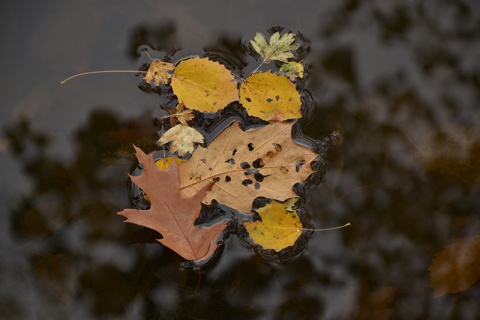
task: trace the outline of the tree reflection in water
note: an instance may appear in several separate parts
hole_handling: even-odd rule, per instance
[[[316,228],[335,226],[351,221],[352,227],[344,230],[314,234],[304,255],[292,263],[279,265],[265,263],[233,238],[227,240],[221,256],[199,274],[179,267],[180,257],[157,244],[127,243],[134,226],[128,226],[114,213],[128,205],[127,174],[135,164],[131,148],[132,142],[149,152],[155,149],[156,129],[150,115],[127,121],[100,109],[91,114],[86,125],[74,133],[75,154],[70,161],[49,156],[48,147],[56,141],[23,121],[7,130],[11,152],[31,184],[29,191],[21,194],[21,201],[11,204],[5,219],[10,225],[2,239],[0,315],[5,318],[93,318],[97,317],[171,319],[350,319],[397,318],[474,319],[479,317],[480,293],[478,283],[466,291],[433,299],[428,270],[433,255],[455,239],[479,234],[480,143],[478,97],[480,92],[478,62],[479,45],[478,12],[468,1],[405,2],[349,1],[334,4],[330,13],[320,15],[317,34],[310,34],[311,52],[305,59],[311,67],[307,86],[317,107],[306,127],[306,135],[320,139],[335,130],[342,131],[344,143],[328,156],[329,167],[323,184],[308,193],[308,208]],[[252,60],[242,52],[242,40],[221,34],[215,43],[207,44],[207,56],[229,55],[232,65],[250,68]],[[174,38],[175,25],[167,24],[156,33]],[[142,38],[155,45],[147,30],[139,28]],[[173,51],[170,43],[160,39],[157,44]]]

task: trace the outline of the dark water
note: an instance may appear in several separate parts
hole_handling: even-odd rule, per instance
[[[457,239],[480,235],[480,7],[475,1],[229,1],[77,1],[5,2],[0,3],[2,40],[1,60],[0,158],[2,184],[0,196],[0,319],[386,319],[475,319],[480,317],[480,287],[477,283],[464,291],[435,298],[431,292],[429,267],[435,254]],[[254,60],[241,51],[242,43],[274,26],[301,33],[311,44],[305,62],[309,67],[305,88],[311,92],[315,108],[303,133],[318,140],[337,130],[343,134],[343,143],[328,153],[328,168],[323,184],[308,190],[307,205],[315,228],[330,227],[352,222],[352,228],[313,233],[302,256],[293,262],[279,265],[265,262],[233,236],[227,240],[221,254],[199,274],[180,267],[181,258],[157,244],[126,244],[133,229],[114,213],[130,205],[127,173],[135,166],[131,144],[154,150],[158,130],[152,119],[162,116],[160,96],[139,90],[141,79],[132,74],[108,74],[79,78],[60,86],[59,81],[75,73],[93,70],[136,69],[148,60],[139,57],[139,48],[151,47],[161,52],[177,52],[177,56],[220,54],[251,72]]]

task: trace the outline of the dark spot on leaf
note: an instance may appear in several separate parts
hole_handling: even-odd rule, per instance
[[[229,159],[224,162],[228,163],[233,164],[231,165],[235,164],[235,160],[232,158]]]
[[[273,158],[274,154],[272,151],[268,151],[266,154],[267,157],[272,158]]]
[[[231,181],[231,177],[227,175],[226,177],[225,175],[225,180],[226,182],[230,182]]]
[[[283,151],[282,150],[282,146],[280,144],[274,143],[273,144],[274,146],[276,151],[279,152]]]
[[[242,169],[248,169],[250,168],[250,164],[247,163],[249,162],[242,162],[240,165]]]
[[[254,169],[248,169],[244,171],[245,176],[246,175],[249,175],[253,173],[255,174],[258,173],[258,170]]]
[[[213,102],[214,107],[217,103],[218,102]]]
[[[276,99],[277,102],[280,98],[280,96],[278,95],[275,97]]]
[[[214,180],[212,181],[216,182],[220,181],[220,178],[218,177],[216,177],[212,179]]]
[[[253,181],[249,179],[246,179],[242,181],[242,184],[245,186],[247,186],[253,183]]]
[[[248,146],[249,151],[253,151],[254,149],[254,145],[251,143],[249,143]]]
[[[210,171],[214,170],[210,167],[207,169]]]
[[[251,99],[247,97],[244,99],[249,102],[251,102]]]
[[[206,159],[201,159],[201,162],[205,164],[206,164]]]
[[[255,180],[259,182],[262,182],[264,180],[265,176],[263,174],[259,173],[255,173],[254,176]]]
[[[260,168],[264,167],[264,163],[262,159],[260,158],[256,159],[256,160],[252,162],[253,167],[256,168]]]
[[[273,99],[269,98],[265,100],[267,101],[266,102],[270,103],[271,101],[272,103]]]
[[[232,157],[233,156],[236,154],[237,150],[238,149],[234,149],[232,153]]]
[[[305,162],[305,160],[301,160],[297,162],[296,165],[296,172],[300,172],[299,171]]]
[[[259,189],[261,187],[259,183],[258,182],[254,184],[254,188],[257,189]]]

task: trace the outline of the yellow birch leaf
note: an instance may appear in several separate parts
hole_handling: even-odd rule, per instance
[[[203,143],[204,139],[202,135],[195,129],[186,125],[182,124],[178,124],[171,128],[162,135],[159,140],[160,145],[163,145],[169,142],[173,142],[172,143],[169,149],[171,153],[177,152],[180,156],[184,156],[188,153],[192,153],[194,149],[194,143]]]
[[[439,297],[449,293],[455,293],[466,290],[472,286],[480,278],[480,236],[459,239],[452,244],[448,245],[441,251],[436,254],[429,268],[431,277],[431,285],[434,297]]]
[[[154,80],[155,85],[158,86],[162,83],[167,84],[172,75],[168,72],[175,69],[174,65],[171,63],[165,62],[158,60],[153,60],[149,67],[146,75],[143,79],[148,83]]]
[[[238,91],[237,84],[231,72],[218,62],[211,61],[207,58],[198,58],[198,57],[182,61],[176,66],[171,83],[174,94],[177,96],[179,103],[182,103],[189,108],[205,112],[215,112],[223,108],[232,102],[238,100]]]
[[[247,222],[243,223],[254,243],[261,245],[265,249],[272,249],[278,252],[290,246],[293,246],[295,242],[301,234],[302,225],[300,220],[296,211],[288,212],[285,203],[281,203],[273,200],[272,202],[257,210],[257,212],[261,218],[261,221]]]
[[[246,109],[249,115],[258,117],[264,120],[283,120],[301,118],[301,114],[300,110],[301,104],[300,96],[295,86],[286,76],[274,74],[270,72],[264,73],[256,73],[247,78],[241,85],[240,90],[240,102]]]
[[[263,197],[282,201],[297,196],[292,188],[295,183],[305,181],[313,171],[310,164],[317,157],[316,153],[306,147],[296,144],[291,137],[292,123],[275,122],[256,130],[243,132],[236,121],[232,125],[219,134],[207,148],[199,146],[193,153],[191,159],[179,165],[180,179],[180,188],[183,196],[189,197],[212,181],[217,182],[201,201],[209,205],[213,199],[236,210],[247,213],[251,212],[253,200],[258,197]]]

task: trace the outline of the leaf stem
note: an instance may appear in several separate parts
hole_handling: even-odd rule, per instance
[[[100,71],[94,71],[81,73],[71,76],[60,82],[60,84],[63,84],[72,79],[78,77],[86,75],[94,74],[107,73],[147,73],[147,71],[131,70],[102,70]]]
[[[307,231],[315,231],[313,232],[322,231],[327,231],[339,229],[349,226],[351,226],[351,223],[349,222],[341,226],[329,228],[315,229],[302,228],[298,228],[297,231],[299,231],[299,232],[304,230]]]

